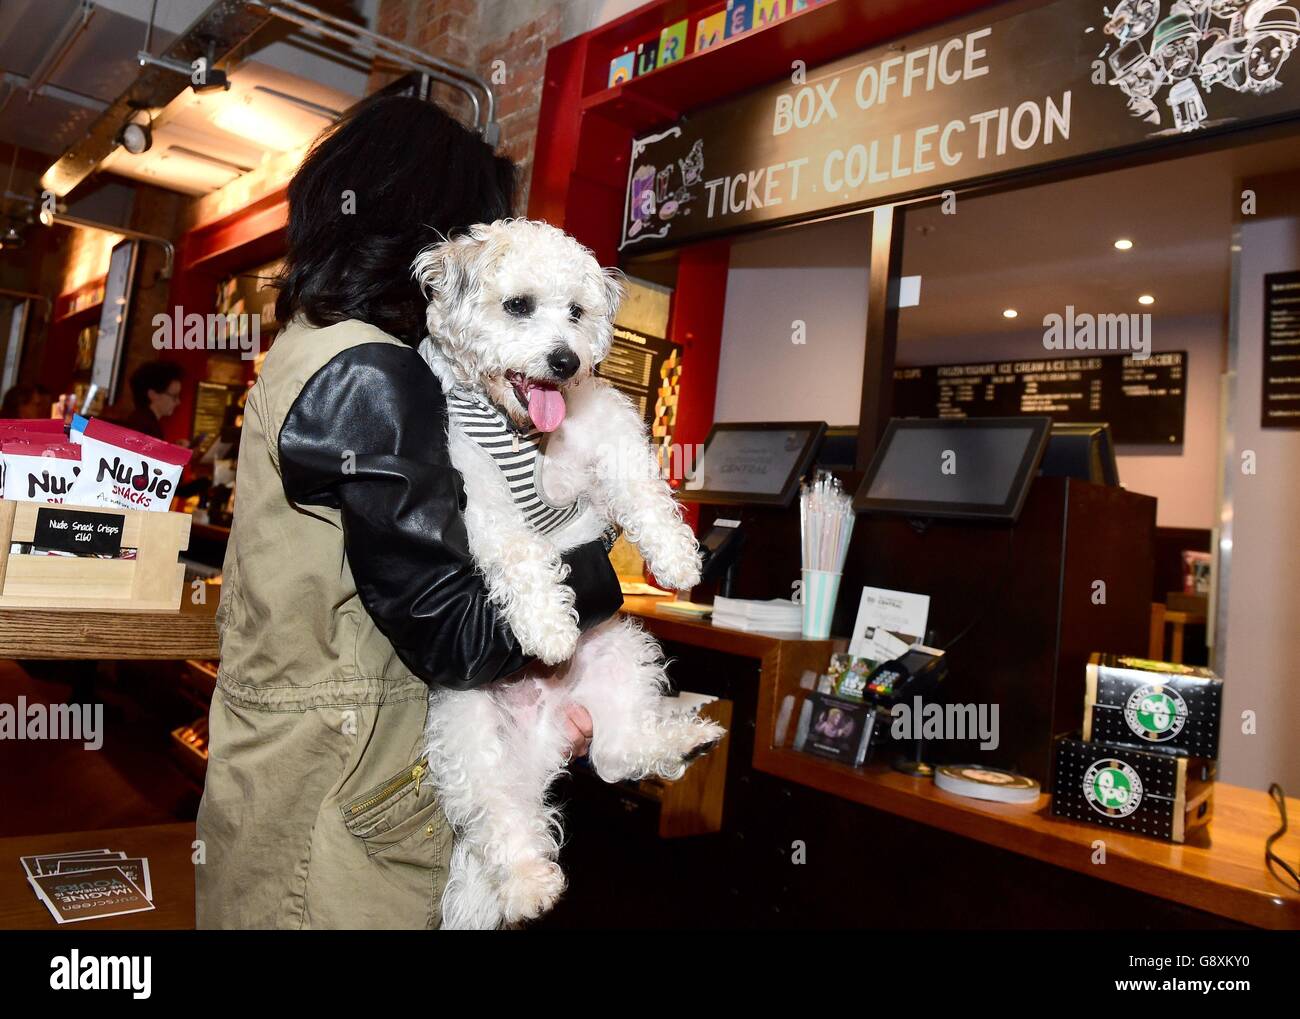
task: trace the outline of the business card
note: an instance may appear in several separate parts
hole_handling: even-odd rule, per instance
[[[20,861],[28,877],[38,876],[44,873],[53,872],[59,860],[87,858],[102,861],[109,859],[123,859],[126,854],[119,851],[114,851],[106,849],[82,850],[63,853],[20,857]]]
[[[104,918],[154,909],[153,905],[144,894],[119,867],[113,866],[73,874],[42,874],[27,878],[59,924]]]
[[[142,891],[146,899],[153,900],[148,858],[134,858],[126,857],[113,862],[112,866],[122,871],[128,879]],[[73,859],[61,859],[52,873],[58,874],[81,873],[105,868],[106,864],[102,859]]]

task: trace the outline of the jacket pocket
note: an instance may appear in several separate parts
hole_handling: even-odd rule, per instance
[[[452,842],[452,831],[430,782],[426,778],[427,762],[421,758],[387,780],[341,806],[343,820],[349,831],[363,842],[368,855],[393,862],[433,869],[444,869],[448,861]]]

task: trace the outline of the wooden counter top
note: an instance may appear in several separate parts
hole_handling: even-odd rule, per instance
[[[192,930],[195,926],[194,866],[191,860],[196,829],[192,821],[171,824],[0,839],[0,930],[30,929],[103,930]],[[155,910],[59,925],[27,881],[20,857],[102,848],[125,851],[128,856],[148,858]]]
[[[35,659],[82,659],[161,660],[214,659],[219,656],[215,614],[221,591],[216,588],[209,590],[206,605],[194,605],[184,596],[180,611],[132,613],[46,609],[0,609],[0,658]]]
[[[1050,795],[1041,795],[1035,805],[1016,806],[974,800],[945,793],[930,780],[909,777],[880,764],[858,769],[771,744],[780,696],[796,690],[801,669],[825,670],[833,641],[803,641],[798,634],[782,635],[732,632],[695,619],[682,619],[655,612],[656,597],[627,597],[622,610],[643,620],[647,629],[661,639],[762,659],[753,767],[759,771],[974,840],[1254,926],[1278,929],[1300,929],[1300,895],[1274,878],[1265,864],[1264,841],[1280,826],[1276,808],[1266,793],[1218,782],[1215,786],[1214,818],[1186,844],[1178,845],[1050,816]],[[1274,849],[1293,866],[1300,858],[1300,832],[1294,828]],[[1106,864],[1092,863],[1098,839],[1106,844]],[[1300,818],[1300,800],[1288,798],[1289,818]]]
[[[1050,795],[1042,794],[1035,805],[1013,805],[974,800],[944,792],[930,780],[906,776],[882,764],[857,769],[792,750],[755,747],[755,768],[908,819],[1058,866],[1251,925],[1274,929],[1300,929],[1300,895],[1274,878],[1265,865],[1264,840],[1279,827],[1278,811],[1264,792],[1216,782],[1213,819],[1194,834],[1193,841],[1180,845],[1050,816]],[[1293,830],[1275,845],[1275,851],[1293,866],[1300,857],[1300,832]],[[1093,863],[1098,839],[1105,843],[1106,864]],[[1300,800],[1288,798],[1288,816],[1300,817]]]

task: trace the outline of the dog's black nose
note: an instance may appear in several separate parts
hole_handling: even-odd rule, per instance
[[[580,364],[577,354],[567,347],[555,349],[548,357],[548,364],[553,373],[561,379],[569,379],[578,371]]]

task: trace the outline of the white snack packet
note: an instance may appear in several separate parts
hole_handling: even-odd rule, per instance
[[[81,505],[113,507],[162,512],[168,511],[176,488],[191,451],[118,425],[97,419],[88,421],[77,419],[70,436],[81,447],[82,469],[68,501]]]
[[[81,465],[81,449],[75,444],[63,442],[44,443],[19,440],[6,440],[0,443],[0,458],[3,462],[3,471],[0,475],[0,497],[11,500],[57,504],[72,501],[69,496],[80,473]]]

